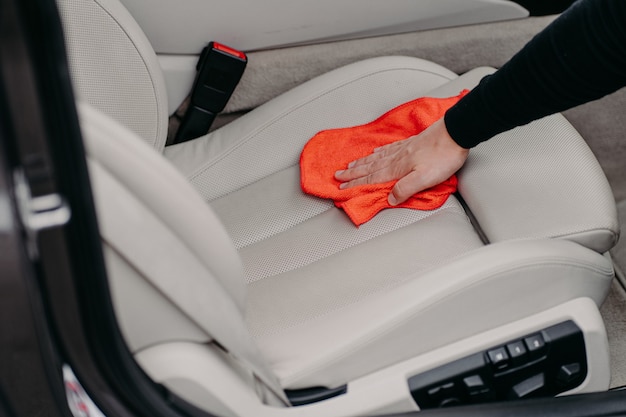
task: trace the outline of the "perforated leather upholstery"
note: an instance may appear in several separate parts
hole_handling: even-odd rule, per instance
[[[77,95],[124,125],[158,150],[162,151],[166,141],[168,120],[167,109],[167,99],[164,79],[155,54],[149,42],[133,18],[117,0],[93,0],[83,1],[61,0],[57,2],[63,23],[69,58],[70,69]]]
[[[316,386],[333,387],[466,337],[584,296],[601,304],[613,274],[611,262],[601,254],[616,242],[618,230],[613,198],[599,165],[578,134],[561,116],[550,117],[504,135],[475,149],[460,175],[460,192],[479,224],[473,226],[458,199],[452,196],[442,208],[431,212],[396,209],[383,211],[370,222],[356,229],[343,213],[328,202],[305,195],[299,190],[298,156],[306,140],[321,129],[366,123],[395,105],[423,95],[451,95],[474,85],[490,69],[480,69],[460,77],[433,63],[414,58],[385,57],[349,65],[300,86],[209,135],[161,151],[163,138],[162,98],[165,93],[154,65],[144,72],[136,61],[137,78],[149,76],[144,104],[120,100],[92,85],[96,80],[83,74],[89,61],[80,32],[68,32],[74,79],[82,96],[102,111],[81,105],[81,116],[115,305],[125,337],[135,353],[152,346],[182,341],[203,346],[216,341],[249,366],[270,390]],[[113,0],[85,0],[86,8],[110,15],[109,24],[122,30],[140,58],[151,54],[136,24],[114,16],[122,7]],[[75,25],[74,12],[86,19],[98,19],[71,0],[60,0],[66,20]],[[154,130],[129,125],[127,119],[108,108],[120,108],[122,113],[155,125]],[[108,49],[102,38],[87,49]],[[480,227],[492,244],[484,244],[476,227]],[[105,64],[115,67],[121,63],[114,60]],[[108,113],[126,128],[101,113]]]

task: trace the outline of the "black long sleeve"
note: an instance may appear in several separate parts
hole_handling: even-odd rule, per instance
[[[452,138],[462,147],[470,148],[497,134],[540,118],[604,96],[626,85],[626,0],[579,0],[549,26],[535,37],[519,52],[497,72],[484,78],[478,86],[445,114],[445,124]]]

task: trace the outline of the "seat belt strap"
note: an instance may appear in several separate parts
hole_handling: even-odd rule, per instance
[[[190,103],[173,142],[180,143],[203,135],[207,133],[217,114],[223,110],[240,80],[247,64],[247,58],[245,53],[216,42],[210,42],[208,46],[204,48],[196,67],[197,71],[191,95]]]

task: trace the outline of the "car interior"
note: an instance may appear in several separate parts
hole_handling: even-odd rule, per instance
[[[226,6],[198,0],[192,2],[124,0],[58,0],[113,304],[122,335],[136,362],[151,379],[197,408],[218,416],[332,415],[337,416],[389,414],[460,405],[606,391],[626,385],[626,355],[621,351],[626,330],[623,317],[625,247],[618,243],[626,193],[623,164],[624,92],[508,131],[474,148],[458,176],[458,190],[442,207],[429,211],[393,208],[357,228],[333,202],[306,195],[300,188],[299,158],[305,143],[319,131],[366,124],[392,108],[419,97],[450,97],[474,86],[499,67],[557,15],[538,16],[519,4],[504,0],[450,0],[434,2],[372,1],[355,1],[230,1]],[[209,41],[219,42],[222,51],[248,61],[240,82],[207,133],[182,141],[175,136],[194,85],[201,53]],[[230,70],[222,68],[217,77],[228,77]]]

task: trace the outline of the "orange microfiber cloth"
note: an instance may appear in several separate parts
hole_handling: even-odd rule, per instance
[[[463,90],[458,96],[447,98],[420,98],[398,106],[368,124],[353,127],[327,130],[317,133],[305,146],[300,158],[301,186],[304,192],[318,197],[334,200],[335,205],[345,211],[354,224],[358,226],[368,221],[382,209],[394,207],[412,208],[422,210],[433,210],[444,204],[450,194],[456,191],[457,179],[453,176],[442,183],[416,194],[405,202],[396,206],[391,206],[387,199],[396,181],[392,181],[380,184],[362,185],[347,189],[339,189],[340,182],[334,178],[335,171],[345,169],[349,163],[372,153],[375,148],[416,135],[442,117],[447,110],[468,92]]]

